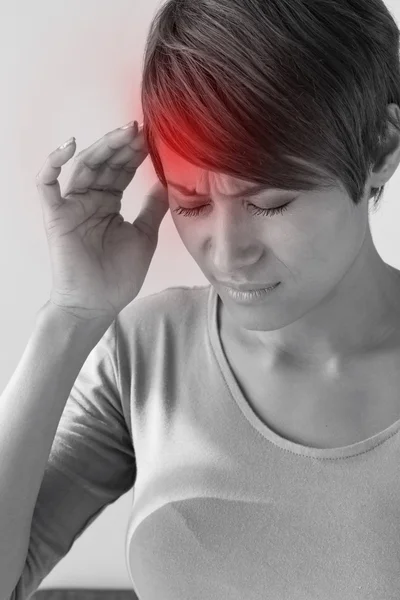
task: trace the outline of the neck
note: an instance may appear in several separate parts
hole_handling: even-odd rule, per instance
[[[261,355],[264,367],[279,367],[312,368],[328,374],[337,374],[350,359],[375,349],[397,331],[400,323],[400,277],[398,272],[383,261],[377,252],[370,234],[366,239],[361,252],[339,284],[316,306],[300,319],[282,328],[271,331],[252,331],[237,327],[237,320],[226,311],[224,325],[229,339],[258,359]]]

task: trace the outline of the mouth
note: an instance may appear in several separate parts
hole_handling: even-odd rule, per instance
[[[281,282],[267,284],[269,283],[261,284],[244,284],[242,285],[219,282],[223,286],[239,292],[246,292],[259,291],[268,290],[272,289],[277,286]]]
[[[240,291],[236,289],[224,286],[227,294],[233,300],[238,303],[245,304],[252,304],[262,302],[268,298],[270,294],[280,286],[280,282],[276,284],[267,288],[261,289],[254,289],[246,291]]]

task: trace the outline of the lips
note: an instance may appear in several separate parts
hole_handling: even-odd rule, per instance
[[[270,284],[265,283],[263,284],[247,284],[243,285],[223,283],[224,282],[218,282],[222,285],[241,292],[252,291],[263,290],[269,288],[275,287],[278,283],[278,282]]]

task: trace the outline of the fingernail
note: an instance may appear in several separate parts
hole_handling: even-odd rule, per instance
[[[125,130],[126,129],[132,128],[136,122],[137,121],[131,121],[131,122],[124,126],[119,129],[121,129]]]
[[[75,137],[71,137],[70,139],[60,146],[59,145],[59,149],[63,149],[70,145],[71,144],[75,141]]]

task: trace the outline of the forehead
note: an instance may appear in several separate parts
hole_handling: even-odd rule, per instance
[[[166,179],[170,182],[174,182],[184,187],[197,190],[200,195],[202,191],[206,194],[209,192],[211,185],[217,183],[217,187],[228,194],[234,192],[238,192],[254,188],[254,183],[241,180],[228,175],[216,173],[208,170],[203,169],[187,161],[172,150],[161,140],[157,140],[156,146],[159,153]]]

